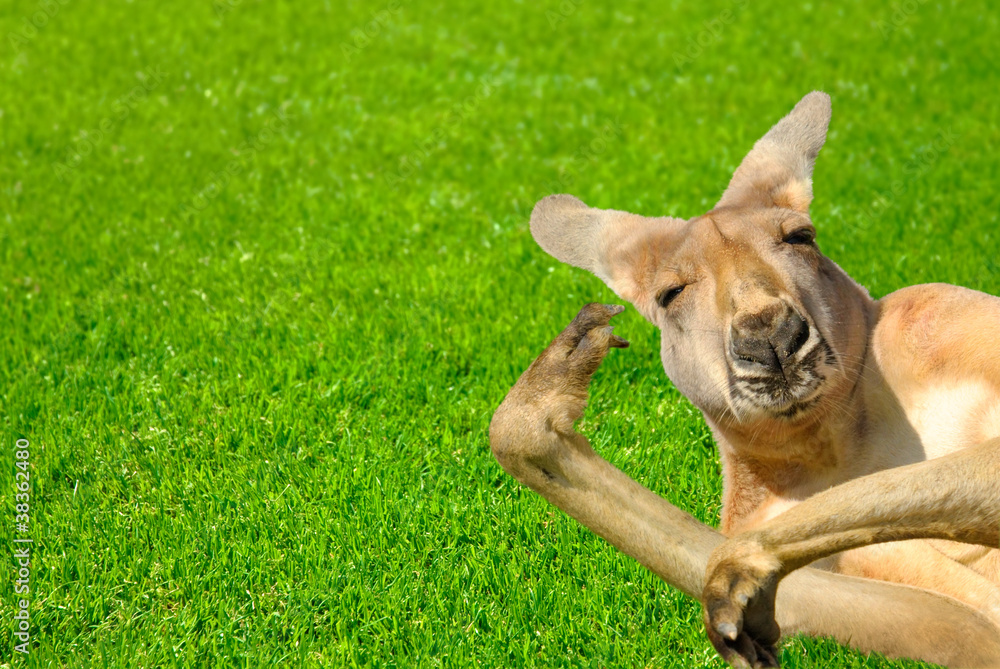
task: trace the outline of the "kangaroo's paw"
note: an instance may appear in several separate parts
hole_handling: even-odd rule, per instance
[[[723,658],[735,667],[779,667],[776,646],[780,638],[780,629],[775,620],[774,609],[780,562],[756,542],[735,537],[718,547],[710,558],[703,595],[705,625],[709,639]]]
[[[515,477],[533,486],[524,476],[524,466],[532,461],[550,463],[542,470],[551,477],[556,452],[577,436],[572,426],[583,413],[592,376],[611,347],[625,348],[629,345],[627,341],[613,334],[609,319],[625,310],[622,306],[591,303],[583,307],[576,317],[550,344],[519,379],[493,417],[490,429],[490,439],[493,452],[503,467]]]

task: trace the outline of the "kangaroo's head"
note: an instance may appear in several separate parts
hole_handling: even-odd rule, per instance
[[[531,232],[542,248],[559,260],[591,271],[662,330],[661,360],[669,377],[682,392],[717,423],[750,425],[769,420],[797,424],[830,408],[856,380],[867,344],[866,293],[820,251],[808,209],[812,198],[811,177],[816,156],[824,142],[830,116],[830,99],[825,93],[812,92],[755,144],[714,209],[689,220],[666,217],[650,218],[619,211],[593,209],[570,195],[553,195],[538,202],[531,216]]]

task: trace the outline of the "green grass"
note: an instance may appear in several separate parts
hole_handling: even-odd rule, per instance
[[[892,6],[869,3],[625,2],[399,3],[55,1],[56,12],[29,37],[20,32],[40,7],[34,0],[0,5],[0,422],[1,541],[11,545],[15,439],[32,442],[32,655],[14,658],[9,631],[0,634],[0,662],[33,666],[138,666],[607,667],[720,667],[702,633],[699,608],[504,475],[488,451],[486,429],[493,410],[519,374],[586,301],[615,299],[597,279],[549,259],[531,240],[526,223],[531,204],[553,190],[572,192],[594,206],[690,217],[710,209],[751,144],[809,90],[824,89],[834,97],[833,131],[816,167],[814,216],[823,250],[877,295],[918,282],[943,281],[1000,293],[998,15],[987,2],[919,3],[894,26]],[[712,440],[699,415],[663,376],[655,331],[630,309],[618,326],[634,347],[613,354],[598,374],[584,429],[610,461],[708,523],[717,523],[721,480]],[[785,667],[911,667],[849,652],[828,641],[791,640],[781,652]],[[5,557],[0,597],[5,629],[14,604],[12,559]],[[887,204],[868,216],[873,201],[895,185]],[[691,62],[680,62],[698,40],[705,44]],[[948,148],[928,153],[943,130]]]

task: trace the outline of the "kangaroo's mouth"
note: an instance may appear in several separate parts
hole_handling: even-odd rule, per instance
[[[773,418],[790,419],[798,417],[819,403],[828,377],[827,371],[837,363],[832,350],[825,340],[821,339],[796,361],[772,370],[755,369],[752,374],[741,368],[739,363],[729,363],[729,379],[730,403],[737,416],[743,416],[763,413]]]

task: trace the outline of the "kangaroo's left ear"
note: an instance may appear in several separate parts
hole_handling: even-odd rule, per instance
[[[677,236],[684,221],[669,217],[650,218],[625,212],[592,208],[573,196],[561,194],[548,196],[537,203],[532,212],[530,222],[531,233],[542,249],[560,261],[588,270],[604,281],[617,295],[632,302],[646,315],[650,300],[649,276],[654,276],[661,261],[661,250],[677,243]]]
[[[737,169],[728,187],[716,207],[732,206],[747,207],[780,207],[807,213],[813,196],[811,180],[815,160],[825,140],[831,114],[831,99],[825,92],[815,91],[806,96],[756,144]]]

